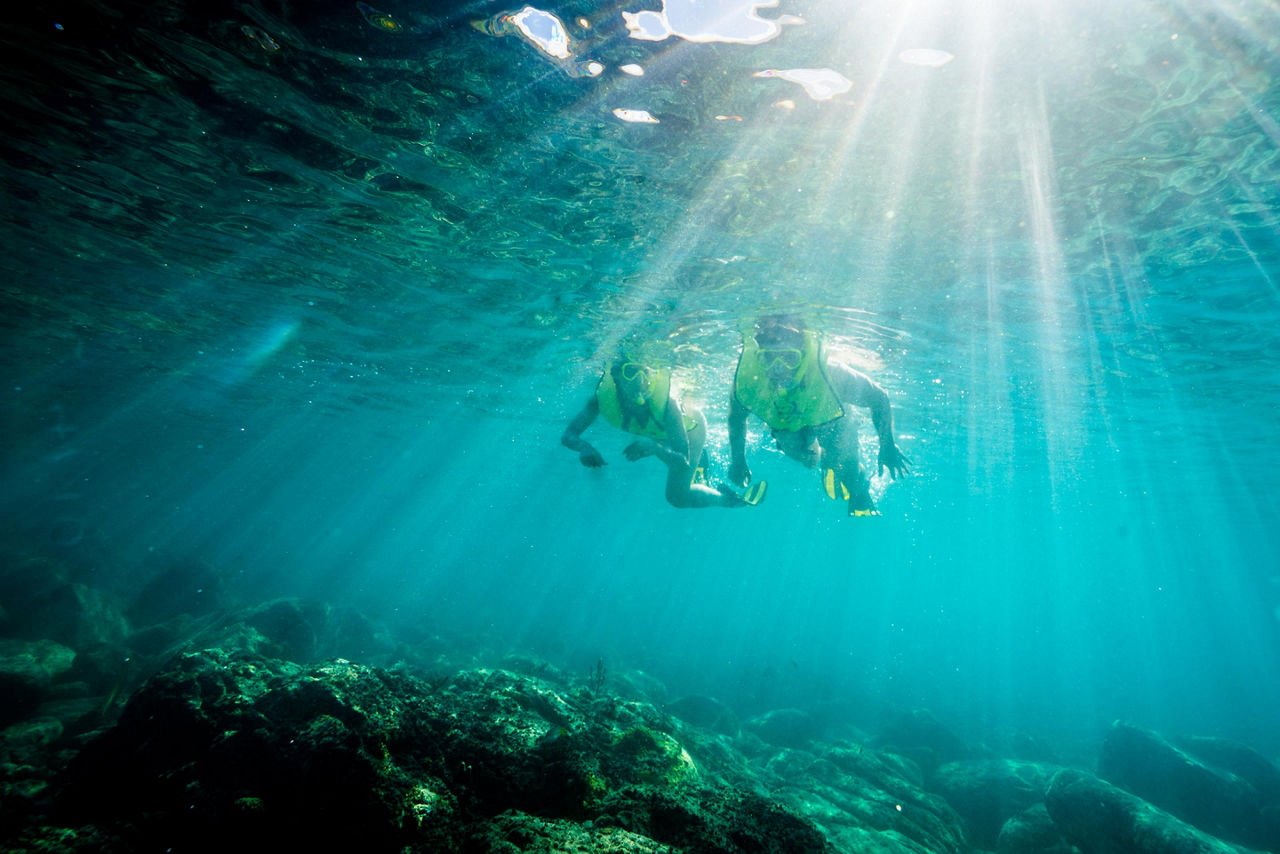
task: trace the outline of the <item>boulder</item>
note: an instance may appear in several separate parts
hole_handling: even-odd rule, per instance
[[[729,707],[717,699],[702,695],[690,695],[682,697],[667,704],[665,708],[671,714],[692,725],[735,738],[740,733],[740,725],[737,717]]]
[[[1263,850],[1280,850],[1280,816],[1254,784],[1229,770],[1202,762],[1153,732],[1121,722],[1115,722],[1104,739],[1098,765],[1099,776],[1217,837]],[[1226,759],[1226,751],[1219,746],[1219,759]],[[1200,750],[1207,752],[1213,749],[1201,743]]]
[[[783,708],[769,711],[746,722],[745,728],[767,743],[782,747],[804,749],[820,736],[820,730],[812,715],[806,711],[794,708]]]
[[[306,663],[342,658],[370,661],[384,660],[394,654],[395,644],[383,629],[355,609],[316,600],[281,598],[212,620],[207,619],[176,618],[157,626],[155,635],[146,632],[135,636],[135,643],[149,650],[163,649],[168,642],[189,648],[242,648],[266,657]]]
[[[477,829],[469,841],[469,850],[499,854],[564,854],[568,852],[625,852],[629,854],[678,854],[677,850],[635,833],[613,827],[597,828],[592,821],[581,822],[543,818],[513,810],[504,813]]]
[[[918,785],[919,771],[902,758],[862,746],[825,748],[820,752],[782,751],[768,765],[776,775],[775,793],[802,814],[812,818],[842,849],[863,852],[918,852],[922,854],[958,854],[967,850],[962,820],[942,798],[922,790]]]
[[[31,766],[39,764],[55,743],[63,735],[63,726],[59,720],[53,717],[41,716],[14,724],[0,731],[0,763],[7,765],[24,765]]]
[[[198,561],[182,561],[153,556],[143,568],[150,576],[128,605],[127,612],[134,624],[143,626],[166,621],[180,615],[196,616],[209,613],[226,605],[221,574],[210,566]]]
[[[731,852],[757,852],[761,854],[834,854],[835,850],[815,825],[779,803],[746,791],[687,787],[682,788],[644,786],[624,788],[603,800],[601,817],[593,822],[593,827],[618,827],[661,842],[681,851],[727,854]]]
[[[970,841],[978,847],[988,849],[994,848],[1003,826],[1013,816],[1043,801],[1046,788],[1059,766],[1003,759],[977,759],[947,763],[936,770],[930,787],[941,795],[963,817],[970,832]]]
[[[1001,828],[995,848],[997,854],[1078,854],[1078,850],[1064,839],[1061,832],[1052,819],[1043,803],[1037,804],[1009,818]]]
[[[0,728],[34,715],[39,705],[50,693],[53,683],[69,674],[75,659],[75,651],[51,640],[34,640],[0,639]]]
[[[4,599],[9,612],[5,629],[7,634],[20,638],[53,640],[81,651],[98,646],[120,647],[129,632],[128,622],[114,598],[94,588],[68,580],[54,565],[29,561],[17,564],[18,568],[26,567],[35,576],[23,579],[13,568],[0,579],[0,598]]]
[[[933,713],[924,709],[917,709],[902,714],[887,726],[873,742],[876,747],[908,757],[918,765],[928,778],[938,766],[948,762],[978,757],[979,752],[967,744],[939,721]]]
[[[1263,755],[1249,746],[1228,739],[1213,737],[1193,737],[1173,739],[1176,745],[1198,759],[1221,770],[1232,773],[1245,780],[1255,787],[1264,800],[1273,803],[1280,802],[1280,769]]]
[[[1067,841],[1089,854],[1240,854],[1234,847],[1155,807],[1140,798],[1088,773],[1066,768],[1055,775],[1046,793],[1045,807]]]

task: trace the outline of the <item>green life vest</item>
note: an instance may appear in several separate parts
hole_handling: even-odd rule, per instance
[[[596,397],[601,415],[611,424],[629,433],[665,442],[668,438],[665,424],[671,389],[671,372],[664,369],[651,369],[650,374],[650,384],[642,402],[632,401],[624,408],[611,368],[605,371],[596,389]],[[692,429],[698,422],[682,413],[686,431]]]
[[[734,392],[738,401],[776,431],[798,431],[807,427],[815,427],[843,416],[843,407],[825,374],[825,355],[817,338],[806,331],[800,363],[785,385],[777,386],[771,380],[760,358],[760,348],[754,337],[746,337],[735,376]]]

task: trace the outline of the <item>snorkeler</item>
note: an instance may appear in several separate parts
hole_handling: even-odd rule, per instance
[[[747,416],[753,412],[767,424],[780,450],[808,467],[822,471],[824,488],[829,498],[846,500],[850,516],[879,515],[870,493],[870,480],[859,459],[858,429],[854,419],[846,416],[846,405],[869,409],[879,440],[878,464],[881,475],[887,469],[894,479],[909,473],[910,460],[897,448],[893,433],[889,395],[867,376],[843,364],[829,360],[819,339],[794,317],[769,317],[758,321],[753,334],[746,335],[736,371],[730,403],[729,430],[731,454],[729,481],[738,486],[750,484],[751,474],[744,455]]]
[[[633,462],[648,456],[656,457],[667,467],[666,500],[676,508],[737,507],[759,504],[764,498],[767,485],[764,481],[752,485],[742,497],[724,485],[708,485],[705,481],[705,453],[706,421],[701,411],[691,408],[686,413],[672,394],[671,372],[622,357],[613,361],[604,372],[593,395],[565,429],[560,443],[577,453],[584,467],[595,468],[607,464],[599,451],[580,436],[599,415],[618,428],[641,437],[623,449],[627,459]]]

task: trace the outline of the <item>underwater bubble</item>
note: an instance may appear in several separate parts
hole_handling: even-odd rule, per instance
[[[631,76],[643,76],[645,72],[641,66],[636,64],[626,64],[619,67],[622,72]]]

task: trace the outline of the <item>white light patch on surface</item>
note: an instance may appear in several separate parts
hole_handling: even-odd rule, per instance
[[[620,66],[620,70],[627,75],[639,77],[644,75],[644,70],[640,65],[634,64],[628,64]]]
[[[694,42],[727,42],[743,44],[759,44],[777,37],[781,31],[781,22],[760,17],[757,11],[761,8],[777,6],[778,0],[663,0],[662,11],[622,12],[624,20],[632,38],[643,40],[661,41],[673,35]],[[802,19],[785,15],[788,24],[803,23]]]
[[[899,60],[907,64],[925,67],[941,67],[955,58],[953,54],[945,51],[934,49],[917,48],[902,51],[899,55]]]
[[[660,121],[651,115],[648,111],[644,110],[625,109],[619,108],[612,111],[616,117],[625,122],[634,123],[656,124]]]
[[[771,78],[778,78],[801,85],[812,100],[828,100],[837,95],[849,91],[852,87],[852,82],[831,68],[798,68],[784,70],[768,69],[754,73],[754,77]]]
[[[510,16],[511,22],[528,40],[545,53],[556,59],[568,59],[570,56],[568,34],[563,24],[555,15],[530,6],[526,6]]]

